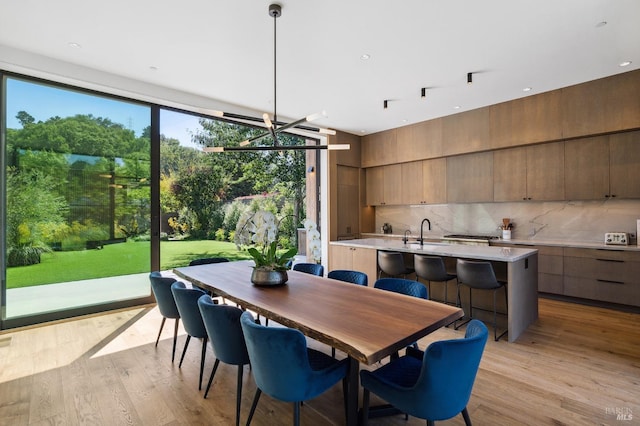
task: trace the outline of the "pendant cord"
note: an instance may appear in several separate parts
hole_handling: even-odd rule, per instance
[[[277,125],[277,88],[276,90],[277,84],[277,76],[276,63],[277,53],[276,24],[278,15],[275,13],[273,14],[274,20],[274,62],[273,66],[274,72],[273,70],[274,80],[274,112],[273,123],[274,129]]]

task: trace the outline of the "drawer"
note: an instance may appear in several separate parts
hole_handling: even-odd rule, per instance
[[[626,283],[588,278],[570,277],[564,276],[564,294],[569,296],[608,302],[636,306],[640,306],[640,285],[636,283]]]
[[[549,255],[543,254],[539,251],[538,258],[538,269],[539,273],[555,274],[559,275],[563,275],[563,257],[555,255]]]
[[[564,248],[564,256],[597,259],[640,262],[640,252],[616,250],[598,249]]]
[[[640,283],[640,262],[636,262],[601,258],[597,258],[565,257],[563,267],[565,276],[589,278],[614,281]]]
[[[561,275],[550,274],[542,273],[538,273],[538,291],[540,292],[556,294],[560,294],[560,295],[564,293],[563,276]]]

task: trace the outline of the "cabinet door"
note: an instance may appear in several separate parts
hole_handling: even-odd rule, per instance
[[[352,270],[354,270],[366,273],[368,277],[368,282],[369,286],[373,286],[377,277],[377,250],[357,247],[359,248],[353,248],[352,252]]]
[[[607,135],[597,137],[585,138],[565,142],[565,198],[569,200],[584,200],[603,199],[609,196],[609,143]]]
[[[485,150],[489,148],[489,107],[485,107],[469,111],[444,117],[442,119],[442,145],[443,155],[447,156]]]
[[[360,211],[359,184],[359,168],[344,166],[337,166],[337,197],[338,201],[337,208],[337,233],[338,237],[353,237],[359,235],[359,215]]]
[[[398,128],[397,137],[397,158],[398,162],[406,162],[438,157],[442,156],[442,120],[438,118]]]
[[[397,162],[396,128],[389,130],[365,136],[363,138],[361,147],[362,159],[361,163],[363,168],[388,164],[392,164]]]
[[[527,152],[526,148],[514,148],[495,151],[493,154],[494,171],[493,175],[494,193],[494,201],[519,201],[527,199]]]
[[[533,200],[541,201],[560,200],[564,200],[565,196],[565,147],[564,142],[551,143],[527,147],[527,198]]]
[[[384,167],[374,167],[366,169],[366,195],[367,205],[373,206],[384,204],[384,195],[383,191],[384,175]]]
[[[403,163],[401,166],[402,182],[401,186],[402,200],[402,204],[417,204],[424,203],[423,192],[423,161],[415,161],[408,163]]]
[[[484,152],[482,153],[472,154],[450,157],[447,158],[447,201],[451,203],[460,202],[481,202],[493,200],[493,152]]]
[[[395,205],[402,204],[402,192],[400,188],[402,184],[402,168],[401,164],[393,164],[395,165],[384,166],[383,187],[383,205]]]
[[[422,162],[422,179],[423,199],[425,203],[432,204],[441,204],[447,202],[447,178],[446,174],[447,166],[447,162],[445,158],[438,158],[440,159],[426,160]]]
[[[640,198],[640,131],[621,133],[609,135],[610,151],[610,195],[615,197],[624,198]]]
[[[352,256],[353,248],[352,247],[337,245],[329,245],[329,270],[352,270],[353,268]]]

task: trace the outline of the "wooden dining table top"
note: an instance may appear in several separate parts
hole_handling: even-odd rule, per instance
[[[288,271],[288,283],[278,286],[255,286],[250,281],[253,264],[251,260],[175,268],[174,273],[195,285],[232,301],[243,307],[285,326],[298,329],[307,336],[341,350],[357,361],[370,365],[392,354],[432,332],[463,316],[463,311],[457,307],[373,288],[344,282],[295,271]]]

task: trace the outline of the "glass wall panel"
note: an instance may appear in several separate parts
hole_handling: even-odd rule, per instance
[[[5,115],[3,123],[6,128],[4,144],[5,206],[4,246],[6,274],[3,302],[3,320],[142,298],[150,296],[148,275],[150,266],[150,107],[133,103],[15,78],[5,78]]]

